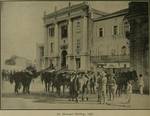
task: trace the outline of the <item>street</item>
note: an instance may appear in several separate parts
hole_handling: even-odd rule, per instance
[[[48,93],[48,94],[44,92],[44,84],[42,84],[39,78],[36,78],[31,84],[31,90],[30,88],[31,94],[29,95],[23,95],[21,90],[19,95],[16,95],[14,92],[14,84],[11,84],[7,81],[2,81],[2,94],[1,103],[2,109],[150,109],[150,96],[146,95],[132,94],[131,104],[127,104],[126,101],[126,96],[124,95],[121,97],[117,97],[113,102],[107,101],[107,104],[99,104],[97,101],[97,94],[90,94],[89,97],[89,101],[81,101],[78,103],[77,103],[74,101],[68,101],[70,100],[66,97],[59,97],[54,94],[50,93]],[[67,96],[67,92],[66,95],[64,96]]]

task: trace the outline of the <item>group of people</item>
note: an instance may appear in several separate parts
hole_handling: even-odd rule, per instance
[[[106,100],[112,101],[116,98],[117,92],[117,91],[119,88],[117,81],[119,80],[117,76],[118,72],[116,73],[115,73],[112,71],[104,70],[104,68],[102,68],[102,69],[96,72],[89,71],[87,72],[74,72],[69,76],[68,77],[70,78],[69,81],[66,79],[66,83],[68,83],[69,82],[70,86],[70,94],[72,98],[76,98],[79,97],[79,94],[82,93],[82,98],[83,100],[85,96],[88,101],[88,99],[87,95],[90,93],[93,94],[97,94],[98,98],[97,99],[99,103],[104,104],[108,101]],[[131,101],[131,99],[133,87],[133,80],[128,80],[123,84],[127,85],[127,86],[123,88],[125,88],[126,94],[128,98],[127,100],[129,104]],[[137,83],[138,85],[139,91],[141,95],[143,94],[144,82],[142,74],[139,74]],[[14,71],[9,72],[4,70],[2,70],[2,78],[5,79],[11,75],[15,73]],[[26,70],[22,72],[28,72],[29,74],[31,73],[30,70]],[[64,81],[65,83],[65,78]]]
[[[2,69],[2,80],[7,80],[5,81],[9,80],[10,75],[12,75],[17,71],[13,70],[10,70]]]
[[[108,96],[109,100],[114,100],[116,93],[117,86],[116,81],[114,76],[116,75],[112,74],[108,75],[103,71],[101,72],[99,72],[97,76],[97,88],[98,98],[98,102],[103,103],[101,104],[105,104],[106,102],[106,98],[108,94]]]
[[[82,98],[83,100],[85,96],[88,100],[87,95],[87,94],[91,93],[92,94],[97,94],[98,96],[98,102],[103,103],[101,104],[105,104],[108,96],[109,100],[114,100],[116,94],[117,86],[115,78],[115,74],[114,73],[110,74],[109,74],[106,72],[102,70],[103,71],[100,71],[96,73],[90,71],[86,73],[85,72],[83,73],[73,73],[71,77],[71,83],[76,80],[81,78],[81,81],[78,82],[78,84],[77,83],[77,81],[75,85],[76,85],[81,84],[80,85],[76,87],[79,87],[79,89],[77,88],[73,90],[77,90],[75,94],[78,96],[77,94],[79,94],[82,90]],[[70,89],[71,93],[73,89],[72,87],[74,86],[70,86],[71,88],[70,87],[71,91]]]
[[[95,94],[96,93],[98,97],[98,102],[101,104],[106,104],[107,101],[114,101],[115,97],[116,99],[118,86],[117,83],[117,78],[118,78],[116,74],[117,73],[109,72],[108,70],[108,72],[104,70],[101,70],[96,73],[94,72],[88,72],[80,75],[80,73],[76,75],[77,78],[81,76],[87,78],[88,82],[86,81],[84,82],[87,82],[87,85],[84,85],[85,88],[82,88],[87,91],[88,91],[88,93]],[[126,85],[125,83],[126,87],[124,87],[125,91],[125,93],[127,96],[127,102],[129,103],[131,102],[131,98],[133,91],[133,80],[127,80]],[[142,75],[141,73],[138,77],[138,81],[137,79],[136,84],[138,84],[138,86],[140,94],[143,94],[144,82]],[[75,74],[72,76],[75,77]],[[86,93],[84,93],[84,94],[88,94]]]

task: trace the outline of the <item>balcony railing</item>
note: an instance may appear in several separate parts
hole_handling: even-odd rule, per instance
[[[91,57],[91,62],[96,63],[107,63],[110,62],[108,63],[115,62],[129,62],[130,58],[129,55],[103,55],[101,56],[91,56],[90,59]]]

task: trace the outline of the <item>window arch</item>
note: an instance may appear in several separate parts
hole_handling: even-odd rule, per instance
[[[127,55],[127,47],[125,45],[121,47],[121,55]]]

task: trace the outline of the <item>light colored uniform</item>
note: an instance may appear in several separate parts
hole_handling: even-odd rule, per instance
[[[131,101],[132,89],[132,85],[129,83],[128,82],[127,89],[128,102],[129,104]]]
[[[144,82],[143,77],[139,77],[139,86],[140,94],[143,94]]]
[[[113,78],[109,79],[108,87],[109,91],[109,99],[111,100],[113,96],[113,100],[114,99],[117,87],[115,79],[112,77]]]
[[[103,74],[102,81],[102,99],[101,99],[103,102],[104,104],[106,101],[106,91],[107,81],[107,77],[104,75]]]

